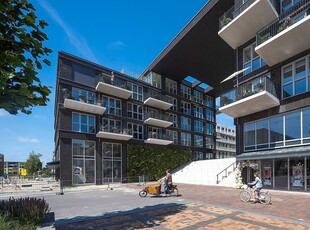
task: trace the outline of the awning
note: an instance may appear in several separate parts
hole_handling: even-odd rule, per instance
[[[222,83],[229,80],[242,73],[250,67],[246,67],[248,68],[245,68],[241,70],[235,72],[222,81],[220,82]]]
[[[50,166],[59,166],[60,165],[60,161],[58,160],[56,161],[49,162],[45,165]]]
[[[299,146],[301,147],[282,148],[263,151],[247,152],[236,156],[236,160],[238,161],[245,160],[254,160],[269,159],[280,158],[284,158],[291,157],[289,158],[296,157],[300,157],[309,156],[310,158],[310,146]]]

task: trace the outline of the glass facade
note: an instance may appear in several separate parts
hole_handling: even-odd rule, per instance
[[[131,98],[135,100],[142,101],[143,101],[143,87],[132,83],[127,83],[127,86],[128,90],[132,91],[132,95]]]
[[[254,43],[249,46],[243,49],[243,68],[248,68],[244,71],[244,75],[246,75],[255,70],[267,64],[258,56],[258,55],[255,51],[255,49],[256,43]]]
[[[73,113],[72,116],[72,131],[78,132],[91,133],[95,133],[95,117],[93,116],[81,114],[75,113]]]
[[[102,171],[103,183],[111,182],[111,183],[115,182],[119,182],[121,181],[122,173],[122,166],[121,168],[122,162],[122,146],[121,144],[113,143],[109,143],[103,142],[102,145]]]
[[[247,151],[261,149],[266,149],[289,146],[303,145],[309,143],[310,132],[310,108],[306,108],[304,109],[295,111],[256,121],[244,124],[244,151]]]

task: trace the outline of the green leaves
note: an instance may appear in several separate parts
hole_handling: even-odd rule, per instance
[[[40,170],[42,169],[42,163],[40,159],[41,156],[43,156],[39,153],[31,152],[26,162],[25,163],[25,168],[27,169],[27,173],[32,175],[36,173]],[[27,111],[24,112],[27,113]]]
[[[155,146],[129,145],[128,150],[128,176],[131,177],[145,175],[150,175],[152,180],[157,180],[161,178],[165,175],[165,171],[168,169],[172,170],[178,167],[191,160],[192,155],[191,151],[178,148],[161,147]]]
[[[51,92],[49,87],[41,85],[37,70],[43,69],[43,64],[49,66],[52,64],[44,57],[50,54],[52,50],[43,46],[43,42],[49,39],[42,30],[49,24],[42,20],[37,20],[35,9],[32,4],[28,3],[28,0],[1,0],[0,9],[0,107],[15,115],[20,111],[29,115],[33,106],[44,106],[49,101],[48,96]]]

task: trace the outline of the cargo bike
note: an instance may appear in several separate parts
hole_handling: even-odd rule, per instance
[[[165,193],[161,192],[161,183],[157,183],[157,184],[150,185],[146,187],[142,190],[139,192],[139,196],[142,197],[146,197],[148,194],[160,196]],[[178,196],[178,190],[177,185],[170,184],[169,186],[168,184],[168,191],[167,189],[168,195]]]

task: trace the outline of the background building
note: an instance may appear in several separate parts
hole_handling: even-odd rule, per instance
[[[152,72],[145,73],[138,78],[133,78],[121,73],[82,59],[59,51],[55,109],[55,162],[60,163],[55,175],[67,184],[74,184],[114,182],[118,182],[127,176],[128,145],[132,144],[163,145],[169,145],[173,148],[180,147],[191,150],[193,157],[201,159],[210,159],[215,158],[215,101],[213,96],[208,95],[209,87],[191,76],[186,76],[180,81],[176,81],[171,78]]]
[[[0,176],[4,175],[4,155],[2,154],[0,154]]]
[[[25,165],[25,162],[9,162],[5,161],[4,164],[4,173],[7,175],[21,175],[21,170],[24,169]]]
[[[237,63],[235,68],[238,72],[232,73],[223,84],[231,84],[230,90],[221,95],[221,104],[220,111],[225,113],[235,118],[237,141],[237,160],[241,162],[245,182],[252,179],[253,171],[261,170],[264,187],[283,190],[310,191],[310,57],[310,0],[295,1],[291,0],[269,1],[270,0],[246,1],[236,0],[232,8],[225,12],[219,20],[220,26],[218,35],[235,50]]]
[[[236,155],[236,137],[235,128],[233,128],[219,124],[217,124],[216,127],[216,157],[217,159],[235,157]]]

